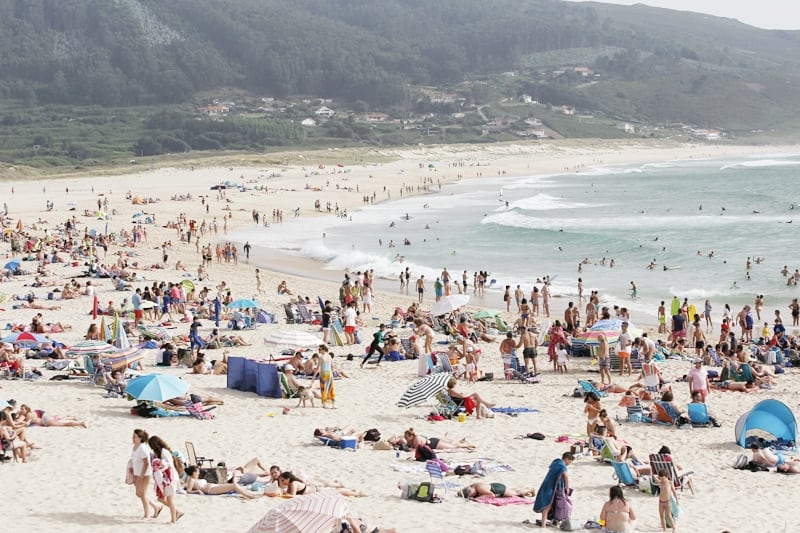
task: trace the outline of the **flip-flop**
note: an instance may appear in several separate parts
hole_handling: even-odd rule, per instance
[[[163,505],[154,513],[153,518],[158,518],[158,517],[162,511],[164,507]]]
[[[180,512],[177,514],[176,521],[176,522],[180,520],[184,515],[186,513]]]

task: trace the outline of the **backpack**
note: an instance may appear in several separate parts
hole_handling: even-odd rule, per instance
[[[366,431],[363,438],[364,441],[372,442],[376,442],[380,440],[381,434],[375,427]]]
[[[434,486],[429,482],[423,482],[418,486],[414,497],[417,501],[426,502],[434,502]]]
[[[736,458],[732,466],[736,469],[746,469],[750,461],[746,454],[739,454]]]

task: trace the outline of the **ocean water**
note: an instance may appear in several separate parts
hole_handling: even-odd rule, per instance
[[[765,295],[765,310],[784,309],[799,290],[787,286],[781,268],[800,269],[800,179],[800,154],[776,154],[767,158],[744,158],[737,160],[688,160],[619,167],[601,167],[577,173],[462,180],[431,195],[394,200],[367,207],[352,213],[352,221],[332,217],[286,221],[280,228],[244,227],[228,237],[234,241],[250,241],[254,248],[277,250],[313,259],[332,271],[375,269],[376,276],[395,280],[403,268],[410,267],[413,280],[422,273],[430,284],[444,267],[458,280],[467,269],[471,286],[473,271],[488,270],[494,295],[483,303],[497,303],[505,285],[521,285],[528,295],[537,279],[549,274],[556,299],[551,310],[558,317],[568,301],[577,298],[577,278],[582,277],[585,294],[598,289],[602,302],[625,306],[652,323],[659,301],[686,297],[700,309],[708,298],[718,319],[726,302],[736,311],[745,303],[752,303],[756,294]],[[636,282],[639,297],[634,301],[629,297],[630,281]],[[753,263],[747,280],[746,258],[764,258],[760,264]],[[586,259],[588,263],[578,273],[578,264]],[[656,269],[646,268],[655,259]],[[269,269],[269,260],[260,265]],[[616,267],[607,266],[612,258]]]

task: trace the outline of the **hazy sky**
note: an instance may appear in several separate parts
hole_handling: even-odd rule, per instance
[[[598,0],[607,3],[630,5],[640,3],[656,7],[662,7],[671,9],[691,11],[738,19],[741,22],[757,27],[773,29],[787,29],[800,30],[800,1],[796,0]]]

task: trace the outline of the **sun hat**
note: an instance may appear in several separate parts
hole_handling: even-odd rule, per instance
[[[701,363],[704,361],[700,358],[693,358],[692,363],[694,364]]]

